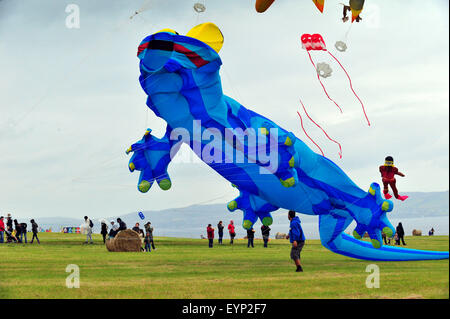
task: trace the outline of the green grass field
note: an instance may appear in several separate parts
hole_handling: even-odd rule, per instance
[[[335,254],[322,247],[319,240],[308,240],[302,253],[303,273],[296,273],[293,263],[289,258],[290,246],[287,240],[271,240],[268,248],[262,248],[262,240],[255,240],[255,248],[246,248],[246,240],[237,240],[232,248],[226,238],[223,246],[216,245],[209,250],[207,241],[199,239],[155,238],[157,250],[150,253],[112,253],[107,251],[99,236],[95,235],[95,245],[83,245],[84,236],[75,234],[40,233],[41,245],[0,244],[0,299],[9,298],[150,298],[181,299],[213,298],[217,299],[232,298],[396,298],[449,298],[449,260],[405,262],[375,262],[380,267],[380,288],[367,288],[365,284],[367,276],[366,266],[374,262],[355,260]],[[449,251],[449,236],[430,237],[406,237],[408,248]],[[70,263],[80,267],[80,289],[70,289],[66,288],[66,267]]]

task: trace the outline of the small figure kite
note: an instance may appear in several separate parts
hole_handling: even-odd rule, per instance
[[[390,186],[394,194],[394,197],[402,201],[406,200],[409,196],[403,196],[398,194],[398,191],[396,187],[396,182],[395,175],[398,175],[402,177],[406,176],[397,169],[394,165],[394,161],[392,156],[387,156],[385,159],[385,164],[379,167],[379,171],[380,171],[384,188],[383,191],[385,198],[389,199],[393,197],[389,194],[388,186]]]

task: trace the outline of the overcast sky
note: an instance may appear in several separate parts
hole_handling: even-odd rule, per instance
[[[275,121],[284,128],[293,132],[314,150],[319,151],[304,135],[296,112],[301,109],[299,98],[303,100],[311,116],[343,145],[343,158],[339,159],[337,146],[326,139],[319,129],[307,122],[304,126],[330,159],[337,163],[361,188],[367,189],[372,181],[380,182],[378,170],[386,155],[393,155],[397,167],[407,176],[397,180],[402,195],[414,191],[441,191],[449,189],[449,64],[449,9],[447,0],[419,1],[367,0],[362,22],[351,25],[341,21],[342,1],[326,1],[324,14],[320,14],[311,1],[277,0],[265,14],[256,14],[253,0],[206,0],[206,12],[199,15],[193,9],[194,0],[100,0],[96,1],[26,0],[0,0],[0,215],[10,212],[19,217],[61,216],[76,217],[84,216],[105,217],[136,211],[188,206],[192,204],[226,202],[238,195],[228,182],[203,163],[174,163],[168,167],[173,185],[170,191],[164,192],[155,185],[146,195],[137,191],[138,172],[130,174],[127,167],[129,157],[124,153],[127,147],[141,138],[147,127],[152,128],[155,135],[163,135],[165,124],[145,106],[146,97],[138,82],[137,46],[144,37],[168,26],[183,35],[198,23],[209,21],[219,25],[226,40],[220,53],[223,63],[221,73],[224,92],[249,108]],[[345,75],[325,52],[312,52],[314,61],[330,63],[334,74],[324,81],[329,93],[344,109],[343,115],[325,96],[305,51],[301,49],[300,36],[304,33],[321,33],[329,47],[350,73],[356,91],[363,101],[372,125],[368,128],[359,103],[352,93]],[[80,29],[66,27],[66,6],[72,3],[80,7]],[[349,49],[345,53],[335,52],[334,42],[345,39]],[[150,8],[131,19],[128,18],[146,2]],[[189,156],[188,150],[184,149],[178,156]]]

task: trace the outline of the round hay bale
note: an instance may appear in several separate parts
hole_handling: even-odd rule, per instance
[[[106,247],[108,251],[115,252],[140,252],[142,245],[141,239],[138,233],[130,229],[126,229],[119,232],[113,239],[106,241]]]
[[[412,234],[414,236],[422,236],[422,231],[420,230],[413,229]]]
[[[277,232],[275,236],[275,239],[286,239],[287,234],[283,233]]]

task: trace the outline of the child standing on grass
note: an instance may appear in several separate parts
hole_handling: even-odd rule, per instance
[[[214,233],[214,229],[211,224],[208,224],[207,229],[207,235],[209,242],[209,248],[213,248]]]
[[[290,210],[288,214],[288,218],[290,221],[290,228],[289,233],[286,237],[286,239],[289,239],[292,244],[291,253],[291,259],[293,259],[296,266],[296,272],[303,272],[300,262],[300,254],[305,242],[305,237],[301,225],[300,219],[295,215],[295,211]]]
[[[147,231],[146,236],[144,240],[145,246],[145,251],[147,252],[151,252],[151,246],[150,233],[148,232]]]
[[[230,220],[230,225],[229,223],[228,227],[230,238],[230,244],[233,245],[233,242],[236,235],[235,230],[235,228],[233,220]]]

